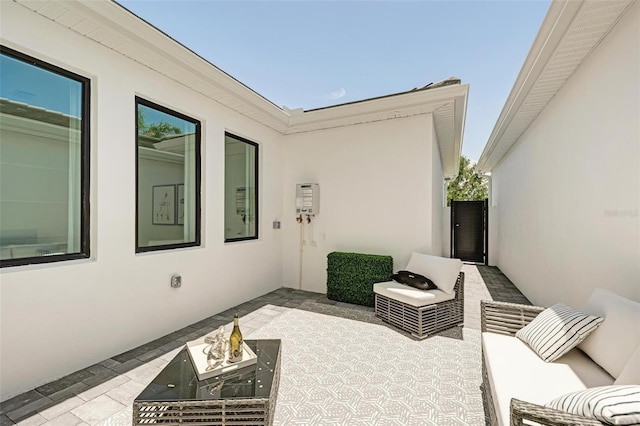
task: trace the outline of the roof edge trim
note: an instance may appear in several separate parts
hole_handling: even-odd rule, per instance
[[[582,4],[582,0],[556,2],[552,2],[539,31],[525,60],[518,76],[493,129],[488,141],[475,168],[481,173],[491,171],[486,165],[495,148],[500,142],[502,136],[536,80],[542,72],[545,66]]]

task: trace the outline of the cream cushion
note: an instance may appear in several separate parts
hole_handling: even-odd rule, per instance
[[[575,348],[552,363],[545,362],[522,341],[513,337],[484,331],[482,335],[483,352],[499,426],[506,426],[510,424],[510,399],[515,398],[542,405],[555,398],[570,392],[583,390],[589,387],[612,385],[614,380],[610,375],[579,350]]]
[[[633,353],[640,344],[640,303],[629,300],[607,290],[596,288],[582,311],[604,318],[603,323],[585,339],[578,347],[611,374],[615,379],[619,376]]]
[[[377,283],[373,286],[373,292],[391,299],[406,303],[412,306],[419,307],[454,299],[455,297],[455,292],[449,294],[438,289],[428,290],[422,290],[392,281],[387,282]]]
[[[452,295],[459,274],[462,268],[462,261],[459,259],[454,259],[428,255],[419,253],[413,252],[406,268],[408,271],[422,275],[428,278],[441,290]]]
[[[640,385],[640,346],[638,346],[625,366],[620,374],[616,379],[614,385]]]

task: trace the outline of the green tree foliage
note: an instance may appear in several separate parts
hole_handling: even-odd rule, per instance
[[[159,139],[172,134],[177,135],[182,133],[180,128],[169,123],[163,121],[149,125],[147,125],[145,120],[144,113],[142,109],[138,108],[138,133],[142,135],[153,137]]]
[[[142,129],[142,134],[160,139],[168,135],[174,134],[176,135],[181,134],[180,128],[172,125],[166,122],[159,122],[151,125],[146,128]]]
[[[488,186],[487,179],[475,173],[475,164],[471,162],[467,157],[461,155],[460,160],[459,175],[449,183],[447,193],[447,205],[450,205],[451,200],[460,201],[476,201],[483,200],[488,198]]]

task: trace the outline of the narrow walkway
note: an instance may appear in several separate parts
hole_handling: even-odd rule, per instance
[[[480,329],[480,300],[491,300],[515,303],[528,304],[532,304],[497,267],[479,265],[465,264],[462,269],[465,273],[465,327],[469,328]]]
[[[324,294],[301,291],[284,287],[205,319],[168,335],[42,386],[17,396],[0,404],[0,426],[7,426],[16,424],[28,426],[131,425],[132,401],[187,342],[209,333],[221,325],[229,326],[235,312],[241,316],[243,334],[247,335],[261,327],[288,308],[295,308],[369,322],[384,324],[374,316],[372,308],[328,300]],[[480,300],[487,299],[520,303],[530,303],[497,268],[477,265],[464,265],[465,279],[465,328],[480,329]]]

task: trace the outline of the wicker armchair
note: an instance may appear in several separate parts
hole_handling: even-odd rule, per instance
[[[481,332],[489,332],[513,336],[520,329],[527,325],[545,308],[537,306],[523,305],[505,302],[481,301]],[[535,422],[541,425],[556,426],[600,426],[604,424],[595,419],[571,414],[513,398],[510,405],[510,426],[518,426],[525,425],[524,420]],[[482,365],[483,383],[482,388],[485,405],[485,412],[490,426],[498,425],[488,374],[483,353],[482,358]]]
[[[388,323],[400,328],[413,336],[421,339],[438,332],[460,325],[464,323],[464,272],[460,272],[454,287],[455,299],[419,307],[413,306],[377,293],[375,295],[375,315]]]

